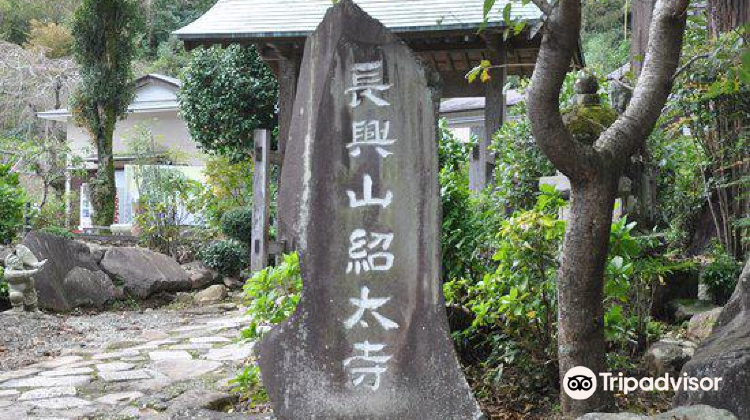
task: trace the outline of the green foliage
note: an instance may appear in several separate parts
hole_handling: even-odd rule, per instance
[[[444,279],[471,278],[482,272],[484,267],[477,258],[477,251],[480,246],[478,241],[484,228],[476,214],[475,205],[468,187],[468,176],[467,165],[470,151],[474,144],[473,142],[466,143],[455,137],[448,128],[447,123],[444,119],[440,121],[439,162],[440,168],[439,181],[441,188],[442,214],[442,259]]]
[[[30,22],[30,30],[27,44],[25,44],[25,48],[42,48],[48,58],[54,59],[69,56],[72,48],[73,38],[70,32],[65,26],[52,22],[44,22],[33,19]]]
[[[490,347],[490,354],[484,362],[487,375],[496,386],[503,378],[502,371],[509,366],[520,372],[525,387],[541,387],[552,386],[556,377],[556,296],[555,281],[558,264],[557,259],[566,224],[558,219],[558,209],[564,202],[553,189],[545,187],[539,197],[534,209],[518,212],[503,222],[500,230],[497,234],[498,248],[493,258],[498,268],[474,284],[466,279],[447,282],[444,288],[448,300],[468,308],[475,316],[473,324],[468,330],[463,332],[464,337],[478,334],[488,329],[493,332],[488,335],[484,345]]]
[[[520,118],[507,121],[494,136],[491,149],[497,156],[495,175],[496,184],[492,194],[493,200],[499,208],[511,212],[518,210],[525,210],[533,208],[539,188],[538,183],[540,177],[554,175],[555,169],[551,162],[547,159],[538,147],[531,133],[531,123],[525,111],[525,106],[519,104],[516,112],[520,113]]]
[[[708,255],[708,257],[711,261],[701,270],[700,281],[707,286],[709,293],[716,304],[721,305],[725,304],[730,298],[736,287],[739,276],[742,270],[741,264],[726,252],[725,248],[719,243],[713,243]]]
[[[7,282],[4,278],[4,269],[1,265],[0,268],[0,299],[5,299],[8,297],[9,293],[9,286]]]
[[[253,159],[247,158],[235,163],[225,156],[212,156],[208,159],[204,173],[207,179],[200,193],[196,198],[196,205],[201,209],[201,213],[206,217],[208,223],[213,226],[220,226],[222,216],[231,209],[239,207],[251,207],[252,203],[253,171]]]
[[[113,147],[113,134],[117,120],[125,115],[134,94],[133,74],[131,63],[136,54],[136,39],[141,27],[137,0],[82,0],[74,15],[72,34],[74,38],[73,49],[74,57],[80,68],[80,82],[71,98],[71,107],[76,123],[88,131],[95,143],[99,165],[95,178],[91,182],[91,201],[94,208],[94,224],[106,227],[114,222],[115,194]]]
[[[221,275],[227,277],[238,277],[241,271],[247,268],[249,261],[248,262],[249,251],[244,243],[231,239],[217,241],[203,247],[198,254],[198,258],[208,267],[216,271]]]
[[[278,324],[286,320],[296,309],[302,288],[302,281],[298,257],[296,253],[283,255],[283,263],[276,267],[270,267],[256,273],[246,283],[244,287],[245,297],[248,304],[248,313],[253,319],[249,327],[242,332],[243,338],[254,339],[260,338],[267,327]]]
[[[264,403],[268,401],[268,396],[266,391],[261,382],[260,370],[258,366],[253,364],[247,366],[233,379],[228,382],[234,386],[233,391],[241,394],[251,402],[251,407]]]
[[[606,105],[575,105],[563,110],[563,118],[567,129],[576,140],[587,144],[592,144],[599,138],[600,134],[610,126],[617,118],[617,113],[613,109]]]
[[[206,12],[215,4],[215,0],[151,0],[143,5],[143,12],[147,23],[145,32],[142,43],[145,50],[146,55],[153,57],[159,55],[159,50],[166,44],[172,42],[171,33],[176,30],[194,21],[200,17]]]
[[[228,211],[223,215],[221,220],[222,228],[222,232],[227,236],[233,239],[249,244],[252,236],[252,208],[248,207],[238,207]]]
[[[32,27],[30,22],[33,20],[44,22],[53,22],[61,25],[73,9],[77,0],[58,0],[54,1],[44,0],[0,0],[0,34],[0,39],[19,45],[24,45],[29,39],[29,35]]]
[[[252,140],[253,130],[262,128],[271,129],[276,125],[276,106],[278,90],[277,83],[271,71],[258,55],[254,48],[235,45],[225,48],[214,47],[195,51],[191,63],[183,75],[183,86],[179,94],[182,114],[190,130],[192,138],[206,151],[227,156],[236,161],[245,159],[252,154]]]
[[[169,160],[168,156],[170,153],[157,143],[157,139],[147,129],[136,127],[135,133],[129,142],[130,152],[134,157],[133,176],[138,194],[138,199],[135,222],[139,229],[141,241],[149,248],[176,258],[181,240],[182,228],[194,212],[193,203],[200,190],[200,183],[190,179],[177,168],[160,164],[165,160]]]
[[[39,229],[40,232],[72,240],[75,239],[75,235],[68,230],[62,227],[53,226],[50,226]]]
[[[0,244],[8,244],[14,240],[19,233],[23,223],[23,210],[25,202],[25,195],[19,184],[18,175],[10,172],[10,165],[4,165],[0,164]]]

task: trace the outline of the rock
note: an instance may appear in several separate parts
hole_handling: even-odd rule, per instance
[[[183,264],[182,267],[186,272],[190,280],[192,289],[197,290],[203,289],[210,285],[214,284],[221,278],[217,272],[207,267],[199,261],[195,261],[187,264]]]
[[[101,262],[104,257],[106,253],[111,247],[101,245],[94,243],[84,242],[88,248],[93,258],[97,263],[97,264]]]
[[[578,418],[577,420],[737,420],[737,418],[726,410],[718,409],[703,405],[686,407],[680,407],[665,413],[649,417],[641,415],[626,413],[619,413],[615,414],[609,413],[591,413]]]
[[[203,290],[195,294],[194,301],[198,304],[208,304],[217,303],[223,300],[227,297],[228,293],[227,288],[223,285],[213,285],[204,290]]]
[[[704,404],[728,410],[741,419],[750,419],[750,400],[748,393],[750,386],[750,260],[748,260],[740,277],[734,294],[719,316],[711,334],[698,348],[693,358],[683,367],[683,373],[692,377],[705,378],[723,378],[718,390],[679,391],[675,398],[675,406]]]
[[[77,391],[75,387],[67,386],[69,387],[57,387],[45,388],[37,389],[25,392],[20,396],[19,401],[24,401],[31,400],[55,398],[64,397],[71,397],[77,395]]]
[[[31,388],[54,387],[64,387],[71,386],[73,387],[86,385],[91,382],[91,376],[65,376],[63,377],[36,377],[10,380],[6,382],[0,383],[0,388]]]
[[[669,302],[681,300],[694,300],[698,298],[699,290],[699,271],[693,268],[687,268],[689,269],[679,270],[665,276],[663,283],[658,281],[653,294],[652,316],[660,320],[668,322],[674,322],[674,308]]]
[[[54,370],[40,373],[40,376],[47,377],[72,376],[79,375],[83,375],[93,373],[93,369],[89,367],[80,367],[76,368],[71,368]]]
[[[174,413],[189,409],[203,409],[219,411],[227,405],[232,405],[235,401],[235,397],[229,394],[213,391],[206,389],[194,389],[186,392],[169,402],[168,413]]]
[[[101,269],[85,244],[57,236],[36,231],[32,231],[24,238],[23,243],[40,259],[49,259],[46,265],[35,277],[39,306],[45,309],[56,311],[69,311],[77,307],[92,307],[101,308],[115,297],[115,288],[113,282]]]
[[[669,306],[673,314],[673,318],[676,323],[680,323],[685,321],[689,321],[692,317],[701,313],[713,310],[718,307],[709,301],[689,300],[680,299],[669,302]]]
[[[158,351],[150,352],[149,356],[152,361],[173,360],[192,360],[192,355],[186,351],[182,350],[166,350],[164,351]]]
[[[96,402],[109,405],[115,405],[128,403],[144,396],[144,394],[137,391],[127,392],[108,394],[96,399]]]
[[[250,357],[253,353],[254,344],[246,344],[240,343],[238,344],[232,345],[217,349],[210,350],[204,357],[205,359],[215,361],[241,361]]]
[[[222,367],[222,363],[214,361],[200,360],[161,360],[152,364],[152,368],[170,379],[174,381],[183,381],[199,377],[215,371]]]
[[[141,248],[128,247],[126,248],[112,248],[107,251],[101,265],[104,271],[109,274],[114,281],[123,285],[126,294],[139,299],[143,299],[160,292],[171,292],[186,291],[192,288],[188,275],[176,261],[170,257]]]
[[[301,273],[305,288],[295,313],[285,322],[276,326],[258,345],[263,382],[280,419],[459,420],[481,418],[482,414],[461,370],[450,338],[440,278],[440,188],[438,184],[437,135],[438,79],[398,37],[359,8],[353,0],[342,0],[328,10],[324,19],[306,42],[292,121],[279,194],[280,240],[288,240],[299,251]]]
[[[694,315],[690,320],[686,335],[688,338],[697,342],[701,342],[709,337],[723,309],[724,308],[717,308]]]
[[[244,282],[236,278],[229,277],[225,277],[223,280],[224,285],[231,290],[237,290],[242,289],[243,285],[244,287]]]
[[[33,400],[28,402],[29,404],[39,408],[54,410],[64,410],[88,406],[92,404],[91,402],[75,397],[63,397],[61,398],[57,398],[38,400]]]
[[[136,366],[130,363],[120,362],[111,362],[113,363],[97,364],[96,366],[97,370],[101,372],[111,372],[132,370]]]
[[[152,379],[152,375],[148,371],[144,369],[138,370],[116,371],[103,371],[99,372],[99,378],[106,382],[125,382],[139,380],[143,380]]]
[[[676,377],[686,362],[692,358],[696,348],[696,344],[686,340],[677,340],[666,338],[655,343],[649,348],[644,356],[644,360],[649,374],[653,377],[657,377],[669,374]]]

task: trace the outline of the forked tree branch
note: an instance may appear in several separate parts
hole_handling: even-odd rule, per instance
[[[592,175],[591,169],[597,165],[598,157],[593,147],[575,141],[564,125],[559,105],[560,92],[567,74],[571,67],[573,53],[577,50],[581,24],[581,0],[560,0],[553,6],[548,18],[528,97],[528,108],[534,137],[544,153],[552,162],[556,168],[573,180]]]
[[[633,97],[626,110],[608,130],[604,132],[595,145],[597,150],[612,161],[630,156],[637,151],[654,128],[673,86],[673,77],[679,64],[689,0],[657,0],[650,29],[648,46],[643,69],[634,90]]]
[[[531,0],[533,4],[535,4],[544,14],[548,16],[551,15],[553,8],[552,4],[551,4],[546,0]]]

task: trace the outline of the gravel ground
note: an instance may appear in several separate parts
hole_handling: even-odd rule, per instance
[[[132,340],[147,331],[158,331],[185,324],[198,317],[179,311],[156,309],[158,310],[111,312],[89,314],[83,313],[63,315],[40,314],[36,315],[16,315],[0,314],[0,371],[14,369],[42,361],[43,359],[60,355],[63,349],[78,349],[83,348],[100,349],[118,342]]]

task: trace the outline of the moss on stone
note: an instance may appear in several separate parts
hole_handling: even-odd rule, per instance
[[[597,140],[601,133],[609,127],[616,119],[618,115],[615,110],[605,105],[597,105],[591,106],[579,105],[575,105],[563,111],[563,120],[568,130],[576,140],[588,144],[592,144]]]

